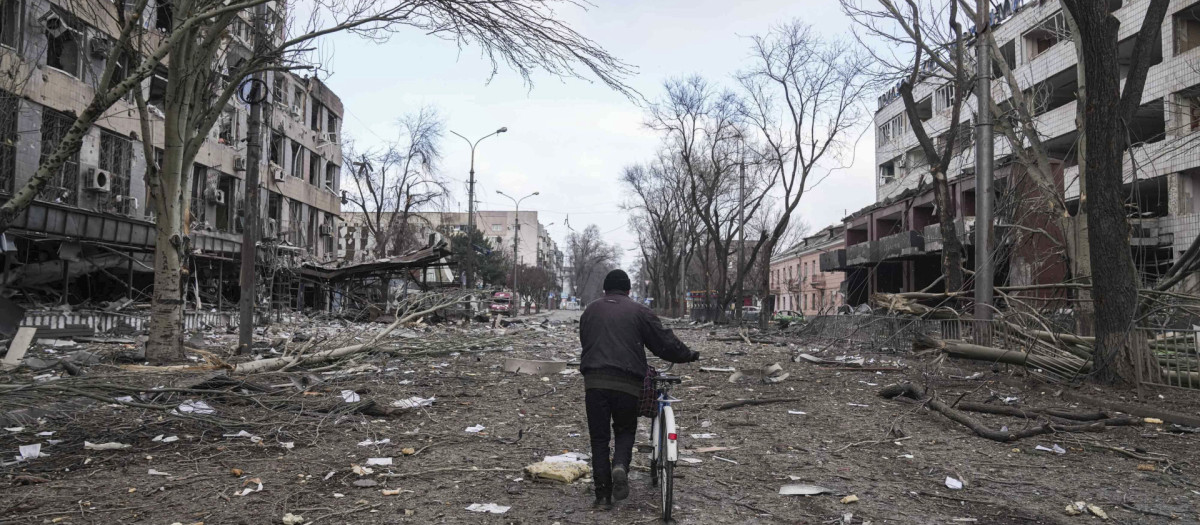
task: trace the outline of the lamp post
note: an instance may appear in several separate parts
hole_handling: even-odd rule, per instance
[[[518,254],[519,238],[519,207],[520,203],[527,198],[540,194],[536,191],[519,199],[514,198],[497,189],[496,193],[510,199],[514,202],[515,213],[514,214],[514,249],[513,272],[512,280],[513,282],[513,292],[517,293],[518,276],[517,272],[519,264]]]
[[[474,248],[471,244],[471,235],[475,228],[474,206],[475,202],[474,190],[475,182],[475,151],[478,144],[486,138],[508,131],[506,127],[501,127],[494,132],[484,136],[473,142],[464,136],[451,130],[450,132],[466,141],[471,146],[471,155],[469,175],[468,202],[468,223],[467,240],[468,238],[466,269],[464,281],[464,287],[474,288]]]

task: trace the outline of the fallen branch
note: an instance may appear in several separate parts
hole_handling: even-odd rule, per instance
[[[522,471],[519,469],[495,468],[485,469],[473,468],[447,467],[439,468],[413,472],[399,473],[382,473],[377,475],[378,477],[391,478],[406,478],[429,474],[444,472],[515,472]]]
[[[803,400],[801,398],[790,397],[792,398],[775,398],[753,399],[743,399],[721,405],[715,409],[719,411],[726,410],[743,406],[752,406],[761,405],[784,402],[794,402]]]

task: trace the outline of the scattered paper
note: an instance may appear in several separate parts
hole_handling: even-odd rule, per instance
[[[180,404],[177,409],[179,413],[192,413],[202,415],[214,414],[215,410],[204,401],[187,400]]]
[[[549,463],[563,462],[570,463],[586,463],[589,458],[589,456],[585,454],[574,452],[568,452],[563,454],[555,456],[548,456],[544,457],[543,461]]]
[[[799,495],[808,496],[822,494],[832,492],[830,489],[820,486],[804,484],[792,484],[782,486],[779,491],[779,495]]]
[[[356,474],[360,476],[368,475],[373,473],[373,469],[357,465],[352,465],[352,471]],[[331,471],[330,475],[334,474]]]
[[[122,396],[114,398],[114,400],[120,402],[129,403],[133,402],[133,400],[132,396]]]
[[[1046,447],[1042,445],[1036,445],[1035,450],[1041,451],[1052,452],[1061,455],[1065,454],[1067,451],[1057,444],[1053,444],[1052,448]]]
[[[366,464],[376,466],[389,466],[393,464],[392,457],[377,457],[375,458],[368,458]]]
[[[383,438],[385,439],[377,440],[368,439],[358,443],[358,446],[371,446],[382,445],[387,444],[391,442],[390,438]]]
[[[357,393],[352,390],[341,390],[341,396],[346,403],[360,402],[360,397]]]
[[[245,481],[243,485],[248,485],[253,484],[257,486],[255,487],[246,486],[242,490],[235,494],[238,496],[245,496],[251,493],[258,492],[263,490],[263,486],[260,478],[252,478]]]
[[[952,490],[959,490],[963,489],[963,483],[959,480],[952,477],[946,477],[945,483],[946,487]]]
[[[478,424],[473,426],[465,428],[465,432],[472,433],[478,433],[487,428],[480,424]]]
[[[701,434],[691,434],[691,439],[711,439],[716,437],[716,435],[711,433],[703,433]]]
[[[95,444],[87,441],[85,441],[84,446],[85,450],[93,450],[97,451],[116,450],[130,448],[132,445],[115,442],[111,442],[99,444]]]
[[[493,503],[482,504],[476,503],[465,508],[469,511],[485,513],[502,514],[508,511],[512,507],[508,506],[503,506]]]
[[[155,442],[168,443],[174,442],[180,439],[176,436],[168,436],[164,437],[164,435],[159,435],[151,440]]]
[[[425,398],[418,396],[414,396],[406,399],[394,401],[390,404],[394,407],[408,409],[413,409],[421,407],[431,406],[435,400],[435,397]]]
[[[294,448],[295,444],[294,442],[280,442],[279,445],[283,448],[290,450]]]
[[[697,464],[702,462],[702,460],[697,458],[687,457],[680,457],[679,460],[690,464]]]

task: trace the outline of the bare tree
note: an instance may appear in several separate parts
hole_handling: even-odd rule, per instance
[[[604,241],[596,225],[590,225],[581,232],[572,232],[567,238],[567,255],[569,259],[568,275],[575,296],[579,297],[582,303],[586,304],[599,297],[602,291],[602,283],[606,274],[617,266],[620,260],[619,248]]]
[[[1136,38],[1123,89],[1117,41],[1120,25],[1109,3],[1074,0],[1061,0],[1074,20],[1082,46],[1080,59],[1085,71],[1087,90],[1086,99],[1080,102],[1086,106],[1085,134],[1088,147],[1085,159],[1089,248],[1091,253],[1093,295],[1095,302],[1095,367],[1097,378],[1106,382],[1132,382],[1136,380],[1137,360],[1147,357],[1129,344],[1129,332],[1133,329],[1138,303],[1138,280],[1131,255],[1123,182],[1123,155],[1129,145],[1128,126],[1140,104],[1154,47],[1160,45],[1160,29],[1169,5],[1169,0],[1151,0]],[[1156,369],[1158,363],[1151,361],[1145,365]]]
[[[872,85],[868,58],[856,52],[847,42],[822,40],[812,32],[810,27],[798,21],[792,21],[753,39],[754,65],[739,76],[749,101],[747,112],[749,124],[756,128],[762,143],[759,154],[772,180],[767,184],[768,190],[777,183],[781,193],[776,221],[762,232],[762,257],[768,261],[788,231],[793,216],[807,188],[816,182],[814,174],[825,175],[837,168],[842,155],[853,150],[856,129],[870,116],[861,108],[864,94]],[[768,299],[759,318],[760,327],[765,328],[773,310],[772,300]],[[761,272],[760,281],[763,290],[769,289],[769,272]]]
[[[651,292],[656,299],[656,304],[674,318],[682,314],[685,270],[693,252],[698,225],[694,214],[690,213],[687,203],[685,178],[678,171],[669,157],[660,157],[649,165],[634,165],[626,168],[621,180],[632,193],[632,199],[623,207],[631,213],[629,220],[631,227],[638,234],[642,265],[641,270],[647,280],[651,282]]]
[[[441,158],[440,142],[444,129],[444,121],[434,108],[427,107],[399,119],[402,134],[399,140],[388,145],[380,152],[359,154],[355,170],[350,171],[355,190],[347,192],[346,198],[362,215],[369,235],[375,240],[375,256],[382,257],[403,253],[421,242],[415,236],[416,223],[421,218],[416,212],[428,209],[446,195],[446,185],[437,172],[437,165]],[[345,158],[353,158],[355,154],[349,153]]]

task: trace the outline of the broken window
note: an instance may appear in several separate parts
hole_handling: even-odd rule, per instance
[[[216,207],[215,226],[218,231],[227,232],[232,232],[233,217],[232,213],[234,208],[233,203],[236,180],[234,177],[222,174],[219,179],[218,189],[223,197],[216,199]]]
[[[285,229],[289,235],[289,239],[300,246],[306,244],[303,236],[302,224],[302,203],[296,200],[289,200],[289,208],[288,223]]]
[[[1186,133],[1190,133],[1200,128],[1200,91],[1192,90],[1182,92],[1178,95],[1180,108],[1183,119],[1181,129]]]
[[[83,26],[69,14],[61,11],[57,8],[52,8],[51,12],[43,17],[42,21],[47,39],[46,58],[48,66],[78,78],[82,76],[83,49]]]
[[[953,84],[949,84],[937,89],[934,94],[935,104],[935,110],[940,111],[952,108],[955,97],[955,87]]]
[[[268,199],[268,214],[267,212],[268,219],[274,220],[277,225],[281,222],[282,203],[281,200],[282,198],[280,194],[271,192]]]
[[[927,96],[916,102],[916,111],[919,118],[922,122],[927,121],[932,118],[934,111],[932,97]]]
[[[147,99],[147,103],[160,109],[165,107],[165,99],[168,82],[168,70],[166,66],[160,64],[155,69],[154,73],[151,78],[149,94]]]
[[[331,213],[325,212],[323,215],[323,225],[327,228],[328,234],[323,237],[322,241],[324,244],[326,254],[334,254],[334,218]]]
[[[328,108],[326,108],[327,119],[325,133],[328,135],[331,142],[337,142],[338,133],[339,131],[338,127],[339,121],[338,117]]]
[[[100,137],[100,155],[98,163],[99,168],[111,173],[111,194],[116,195],[126,196],[130,194],[130,186],[132,151],[132,140],[106,130],[101,130]]]
[[[163,32],[170,32],[173,28],[173,4],[171,0],[160,0],[156,2],[155,17],[155,28]]]
[[[321,118],[321,110],[323,106],[319,102],[313,101],[310,119],[310,129],[314,131],[320,132]]]
[[[302,179],[304,178],[303,171],[304,164],[303,159],[305,158],[304,154],[305,148],[295,141],[291,141],[291,176]]]
[[[887,144],[903,135],[907,127],[907,119],[905,114],[901,113],[879,126],[878,131],[878,137],[877,144],[882,145]]]
[[[272,95],[274,103],[280,106],[284,106],[285,104],[284,79],[281,73],[275,73],[273,80]]]
[[[336,192],[338,183],[337,178],[338,178],[339,168],[335,163],[326,163],[324,186],[330,190]]]
[[[1200,46],[1200,2],[1181,10],[1172,17],[1174,33],[1174,53],[1178,55]]]
[[[301,86],[297,85],[294,88],[291,112],[293,117],[303,122],[305,114],[305,91]]]
[[[283,166],[282,158],[283,154],[284,140],[282,135],[273,131],[271,134],[269,149],[269,162],[276,166]]]
[[[309,159],[310,164],[309,169],[309,183],[314,186],[320,186],[320,180],[323,174],[321,167],[322,158],[316,152],[310,152]]]
[[[888,184],[894,181],[896,177],[896,169],[894,161],[889,161],[879,166],[879,184]]]
[[[12,48],[17,48],[20,40],[21,0],[6,0],[0,3],[0,45]]]
[[[999,54],[1011,72],[1016,67],[1015,40],[1010,40],[999,47]],[[993,62],[993,73],[996,78],[1003,78],[1003,73],[998,62]]]
[[[237,122],[236,113],[234,108],[226,108],[219,117],[218,128],[218,142],[225,145],[234,145],[236,138],[235,128]]]
[[[319,239],[318,234],[319,232],[318,228],[319,214],[314,207],[309,209],[306,234],[309,239],[316,241]],[[316,244],[315,242],[310,245],[315,253]]]
[[[20,97],[6,91],[0,90],[0,191],[11,193],[14,189],[17,135],[17,123]]]
[[[43,200],[73,205],[78,205],[79,150],[77,148],[72,155],[68,158],[42,189],[39,193],[38,198]],[[39,165],[45,163],[47,159],[64,139],[68,131],[75,122],[75,117],[43,106],[41,137],[41,156],[39,160]]]
[[[1069,40],[1071,35],[1064,13],[1060,10],[1023,35],[1027,52],[1027,58],[1031,60],[1045,52],[1060,42]]]

